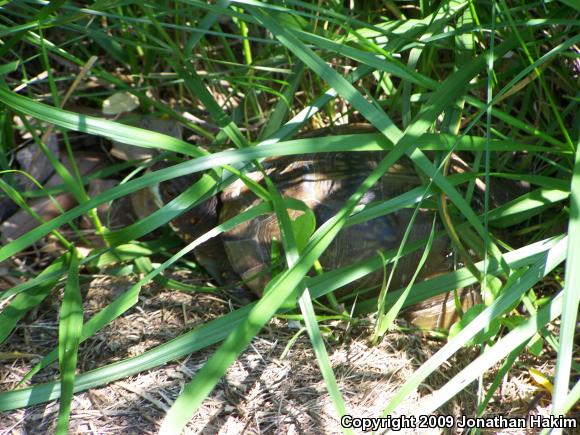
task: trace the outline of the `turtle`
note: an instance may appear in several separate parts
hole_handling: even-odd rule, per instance
[[[358,151],[307,154],[270,158],[262,162],[263,169],[283,196],[302,200],[314,213],[318,227],[334,215],[386,154],[378,151]],[[259,297],[272,277],[271,268],[273,241],[281,239],[276,216],[271,212],[239,225],[233,229],[199,246],[193,251],[197,261],[220,286],[241,282]],[[331,270],[370,258],[376,254],[398,248],[414,211],[409,208],[343,229],[319,259],[324,270]],[[226,221],[260,202],[241,180],[237,180],[215,196],[186,212],[172,222],[173,229],[187,242],[192,241],[220,223]],[[415,325],[425,329],[446,328],[459,319],[453,291],[427,300],[407,310],[406,317]],[[363,197],[360,205],[393,198],[422,184],[410,161],[403,158],[388,171]],[[453,261],[449,239],[441,236],[433,242],[428,260],[418,276],[418,280],[423,280],[452,270]],[[396,267],[390,289],[402,288],[407,284],[416,270],[422,253],[420,249],[401,258]],[[421,208],[416,217],[407,240],[410,243],[427,238],[437,217],[437,211]],[[369,274],[341,289],[339,295],[356,294],[368,288],[374,288],[374,296],[380,289],[384,273],[382,269]],[[190,175],[161,184],[160,194],[165,203],[196,181]],[[370,126],[359,125],[337,128],[320,129],[301,136],[321,136],[331,133],[338,134],[375,131]],[[478,302],[478,292],[469,288],[458,291],[463,310]],[[257,182],[263,182],[263,174],[257,170],[246,174]],[[292,218],[301,212],[288,211]],[[436,229],[441,229],[441,223],[436,223]]]

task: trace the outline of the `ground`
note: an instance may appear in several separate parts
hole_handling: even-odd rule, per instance
[[[252,343],[189,423],[187,433],[227,434],[250,433],[340,433],[340,428],[307,338],[304,334],[288,349],[287,344],[300,328],[294,322],[278,319],[272,321]],[[391,331],[378,346],[370,346],[370,322],[363,322],[345,335],[338,324],[333,336],[327,336],[327,346],[334,370],[350,414],[354,416],[377,417],[397,390],[419,365],[444,344],[421,334]],[[72,406],[71,433],[126,434],[156,434],[163,416],[183,386],[200,368],[211,353],[210,349],[117,382],[76,395]],[[154,285],[143,289],[138,305],[81,346],[78,369],[85,371],[128,357],[139,354],[231,309],[231,301],[222,295],[178,293]],[[22,322],[3,347],[3,352],[27,352],[28,358],[0,360],[0,388],[5,391],[14,388],[19,380],[37,361],[36,355],[46,354],[56,341],[58,300],[50,298]],[[549,395],[533,385],[524,367],[542,365],[541,360],[527,361],[508,375],[491,405],[494,412],[506,415],[547,414]],[[58,401],[0,414],[0,434],[29,434],[52,433],[58,413]],[[462,352],[441,370],[433,374],[399,409],[400,416],[416,411],[421,400],[442,385],[477,355],[477,350],[471,349]],[[126,278],[94,276],[84,286],[85,314],[93,314],[131,284]],[[441,407],[439,413],[455,416],[475,414],[477,387],[471,386],[451,402]],[[36,376],[35,382],[52,381],[57,372],[55,364]],[[191,283],[200,277],[181,277]],[[549,373],[554,368],[544,365],[542,369]]]

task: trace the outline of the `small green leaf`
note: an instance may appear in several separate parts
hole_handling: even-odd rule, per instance
[[[305,213],[299,216],[295,219],[291,221],[292,226],[295,236],[295,240],[298,252],[302,252],[306,245],[310,237],[314,232],[316,228],[316,220],[313,212],[309,213]]]

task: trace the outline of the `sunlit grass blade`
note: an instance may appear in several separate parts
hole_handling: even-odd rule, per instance
[[[486,408],[504,379],[507,374],[512,368],[515,362],[523,352],[527,343],[529,343],[529,339],[522,344],[514,349],[506,358],[500,369],[497,372],[491,385],[487,391],[482,401],[478,404],[477,415],[480,416],[484,413]]]
[[[489,219],[493,221],[494,226],[500,228],[506,228],[522,222],[540,213],[547,208],[552,207],[556,204],[566,200],[570,195],[569,191],[550,189],[537,189],[495,209],[491,210],[488,214]]]
[[[570,380],[571,364],[574,357],[574,347],[578,345],[574,340],[577,324],[578,311],[580,302],[580,265],[580,140],[576,145],[576,155],[571,184],[570,215],[569,219],[568,236],[567,259],[563,300],[563,310],[560,328],[560,346],[557,359],[553,398],[553,415],[557,415],[556,411],[563,408]]]
[[[69,267],[68,276],[60,311],[59,332],[59,348],[58,346],[61,391],[59,413],[56,434],[68,434],[69,422],[73,397],[79,345],[83,322],[83,311],[79,280],[79,260],[78,253],[74,251],[69,255]]]
[[[335,377],[324,343],[316,317],[309,290],[302,282],[295,288],[299,295],[299,304],[305,323],[306,328],[324,380],[338,418],[347,414],[346,407]],[[272,205],[276,215],[281,234],[288,268],[293,267],[298,260],[302,246],[298,246],[297,240],[307,241],[310,237],[315,228],[315,220],[314,213],[305,214],[299,218],[309,217],[312,221],[310,225],[299,228],[308,234],[295,234],[295,229],[288,214],[284,200],[272,182],[268,178],[266,182],[272,198]],[[345,431],[350,433],[353,431]]]
[[[30,279],[7,290],[0,293],[0,300],[11,297],[35,288],[37,286],[44,286],[49,280],[53,280],[51,285],[53,285],[66,273],[67,269],[65,262],[62,256],[56,259],[35,277]]]
[[[24,210],[37,221],[41,223],[45,222],[42,216],[33,210],[25,201],[20,192],[1,179],[0,180],[0,188],[20,209]],[[59,231],[55,230],[52,233],[60,242],[67,249],[71,247],[70,243]],[[57,210],[63,211],[57,199],[51,196],[50,195],[50,200]],[[36,180],[33,181],[37,184]]]

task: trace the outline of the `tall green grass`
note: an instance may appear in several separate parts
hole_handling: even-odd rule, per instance
[[[182,156],[174,166],[138,175],[91,199],[84,187],[90,178],[127,174],[126,164],[84,178],[51,159],[65,183],[52,191],[72,190],[79,205],[0,248],[0,261],[8,260],[50,233],[87,214],[105,245],[79,259],[78,241],[61,237],[62,253],[51,264],[0,295],[6,301],[0,315],[0,343],[5,341],[29,311],[40,305],[59,283],[66,283],[57,344],[23,380],[58,360],[61,380],[0,393],[0,410],[9,410],[61,398],[58,432],[66,433],[73,393],[120,379],[221,342],[216,351],[178,397],[161,426],[161,433],[175,433],[183,428],[241,352],[277,313],[300,310],[337,417],[348,411],[334,376],[311,301],[424,246],[417,242],[348,267],[308,277],[321,255],[343,228],[408,207],[421,207],[439,200],[441,213],[449,215],[447,230],[467,237],[482,258],[461,258],[467,267],[405,289],[388,289],[385,304],[372,300],[356,304],[354,315],[373,313],[387,326],[398,309],[440,293],[473,284],[481,286],[485,302],[455,329],[453,337],[400,388],[383,413],[388,415],[433,372],[464,346],[478,344],[482,355],[426,401],[420,412],[433,412],[495,365],[504,362],[491,385],[479,389],[477,414],[482,415],[501,380],[523,351],[557,355],[552,413],[565,415],[579,399],[579,388],[569,383],[578,376],[574,340],[580,293],[578,270],[580,170],[578,151],[579,8],[572,2],[389,2],[355,1],[353,9],[340,2],[311,3],[291,0],[279,2],[178,0],[148,4],[100,1],[84,8],[65,2],[18,1],[0,4],[0,65],[1,185],[4,194],[20,202],[47,194],[43,190],[14,193],[10,159],[24,132],[30,133],[40,145],[48,124],[56,126],[70,156],[76,153],[67,132],[73,131]],[[186,289],[162,274],[203,242],[263,213],[275,213],[280,223],[286,268],[269,283],[263,298],[139,355],[75,376],[78,345],[136,305],[142,286],[153,280]],[[236,180],[266,157],[318,152],[380,150],[389,152],[334,217],[319,228],[290,220],[287,208],[305,210],[302,202],[283,198],[271,182],[262,187],[245,180],[263,203],[220,225],[153,268],[149,259],[156,253],[140,240]],[[189,142],[114,121],[61,108],[61,99],[92,56],[99,58],[85,78],[98,86],[76,89],[68,99],[84,107],[99,107],[114,91],[127,91],[139,98],[141,112],[172,118],[194,137]],[[203,172],[202,178],[152,215],[125,228],[109,231],[92,210],[99,205],[180,176]],[[112,263],[131,264],[146,274],[97,314],[83,321],[78,279],[86,266],[103,268]],[[403,156],[411,158],[425,185],[386,201],[360,206],[361,197]],[[529,182],[532,190],[493,210],[485,196],[483,213],[472,201],[475,180],[514,179]],[[377,133],[292,139],[303,128],[331,124],[345,115],[351,120],[372,123]],[[552,295],[537,295],[536,286],[553,271],[565,272],[563,285]],[[472,164],[473,173],[448,174],[445,165],[451,154],[461,152]],[[179,113],[178,106],[190,108],[207,123],[196,123]],[[510,248],[506,232],[519,236],[521,246]],[[404,293],[405,304],[395,302]]]

